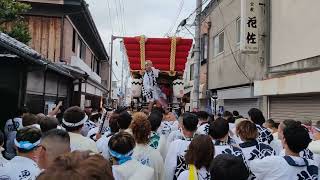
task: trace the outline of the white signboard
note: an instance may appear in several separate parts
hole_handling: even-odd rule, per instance
[[[259,18],[258,20],[259,10],[259,1],[255,0],[241,0],[241,35],[240,50],[243,52],[253,53],[257,53],[258,51],[258,41],[259,39],[258,30]]]

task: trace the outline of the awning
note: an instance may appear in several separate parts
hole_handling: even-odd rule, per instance
[[[256,96],[271,95],[279,95],[294,94],[315,93],[319,93],[320,91],[320,84],[318,83],[320,75],[320,71],[312,71],[314,72],[310,72],[290,75],[284,77],[274,78],[259,81],[255,81],[254,84],[254,95]]]
[[[130,66],[131,71],[140,71],[144,69],[145,61],[150,59],[153,63],[154,67],[164,72],[173,73],[183,73],[189,52],[191,48],[193,40],[192,39],[172,38],[147,38],[143,36],[137,37],[124,37],[124,43]]]

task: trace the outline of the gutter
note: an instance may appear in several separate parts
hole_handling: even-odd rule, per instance
[[[104,55],[107,59],[101,61],[109,61],[110,58],[109,57],[106,51],[105,47],[101,38],[98,31],[96,26],[92,17],[89,9],[88,8],[88,4],[83,0],[81,1],[81,5],[84,9],[85,15],[87,16],[85,16],[88,22],[89,22],[90,28],[94,31],[94,35],[98,41],[98,42],[101,47],[101,49]]]

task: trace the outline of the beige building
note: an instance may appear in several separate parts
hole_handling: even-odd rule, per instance
[[[270,43],[270,58],[267,62],[269,75],[264,80],[254,81],[254,96],[267,96],[268,102],[268,113],[269,117],[279,121],[286,119],[305,120],[309,120],[316,121],[320,120],[320,85],[319,81],[320,75],[320,38],[319,34],[320,30],[320,23],[318,19],[320,13],[318,8],[320,5],[320,1],[316,0],[303,1],[289,0],[271,0],[270,32],[271,36]]]
[[[239,0],[236,1],[232,0],[212,0],[203,11],[202,20],[204,24],[211,24],[207,26],[208,36],[208,85],[207,87],[210,92],[211,97],[211,104],[212,108],[216,107],[216,113],[227,110],[229,111],[238,110],[240,114],[246,117],[249,109],[253,107],[259,108],[263,108],[263,98],[254,95],[253,91],[254,87],[254,81],[263,79],[266,74],[265,65],[266,67],[266,52],[265,48],[266,36],[266,30],[265,26],[267,14],[266,7],[259,5],[257,1],[253,1],[255,6],[256,23],[255,21],[256,32],[254,42],[255,50],[251,52],[241,47],[247,45],[246,33],[243,28],[247,23],[244,18],[245,12],[244,5],[240,4],[247,1]]]

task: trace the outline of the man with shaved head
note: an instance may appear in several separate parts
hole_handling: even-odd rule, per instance
[[[71,151],[70,148],[70,138],[69,133],[65,131],[60,129],[52,129],[43,134],[40,144],[41,149],[39,155],[39,165],[41,169],[45,169],[49,167],[55,159],[59,156],[67,153]]]

